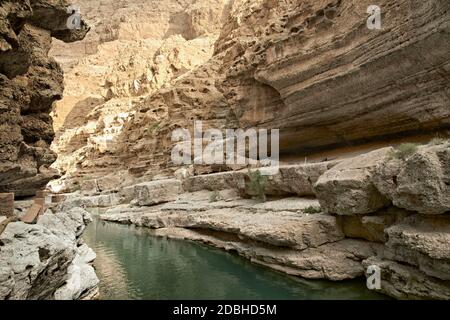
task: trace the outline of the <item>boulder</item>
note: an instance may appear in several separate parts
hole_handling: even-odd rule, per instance
[[[284,195],[315,196],[313,186],[321,175],[338,163],[335,160],[328,162],[290,165],[283,165],[279,167],[263,167],[250,169],[252,172],[258,170],[266,177],[266,185],[264,191],[266,195],[280,196]],[[223,172],[192,176],[188,176],[183,179],[183,186],[185,191],[192,192],[203,190],[215,190],[236,189],[247,195],[254,195],[252,191],[248,187],[249,178],[248,173],[249,168],[244,170]]]
[[[208,190],[212,191],[214,190],[237,189],[245,189],[245,179],[247,175],[246,171],[231,171],[227,172],[224,172],[204,175],[190,176],[183,180],[183,187],[184,191],[190,192],[194,192],[204,190]]]
[[[66,22],[70,15],[67,11],[69,3],[64,0],[14,1],[6,0],[0,2],[0,188],[0,192],[13,192],[18,196],[32,196],[52,179],[59,177],[58,172],[49,166],[56,160],[56,154],[49,148],[54,136],[50,113],[54,102],[62,98],[64,86],[63,71],[53,58],[48,55],[54,37],[66,42],[82,40],[89,30],[83,19],[78,30],[67,28]]]
[[[376,150],[350,159],[345,159],[329,170],[322,175],[314,186],[314,190],[322,208],[329,213],[341,215],[348,215],[367,214],[375,212],[389,204],[389,200],[377,190],[372,182],[373,173],[377,165],[383,162],[393,149],[391,147]]]
[[[86,296],[92,296],[98,294],[98,288],[99,280],[96,275],[94,268],[89,264],[95,260],[96,256],[92,249],[83,244],[82,246],[78,247],[76,256],[72,262],[68,269],[68,278],[65,284],[58,289],[55,293],[54,296],[56,300],[75,300],[82,299]]]
[[[38,223],[34,225],[29,225],[22,222],[10,222],[0,237],[0,300],[45,299],[52,299],[59,298],[54,295],[58,288],[64,286],[71,272],[70,266],[80,258],[76,256],[82,254],[87,259],[92,260],[92,253],[85,247],[81,245],[80,237],[86,225],[90,220],[90,215],[81,208],[74,208],[67,212],[58,212],[54,214],[49,210],[39,218]],[[84,288],[95,290],[97,284],[91,281]],[[94,278],[95,274],[91,269],[90,279]],[[74,294],[71,298],[79,298]]]
[[[131,203],[141,206],[150,206],[170,201],[176,200],[177,196],[182,192],[182,187],[181,182],[177,179],[168,179],[166,180],[160,180],[142,183],[134,186],[134,199]]]
[[[450,211],[450,146],[446,144],[419,147],[417,152],[404,160],[400,159],[393,159],[379,164],[375,171],[372,181],[376,187],[384,197],[390,199],[395,206],[409,210],[425,214],[441,214]]]
[[[263,174],[267,171],[267,183],[265,189],[265,195],[274,195],[279,196],[286,195],[309,196],[315,196],[313,187],[321,175],[338,163],[333,161],[334,162],[325,162],[294,165],[284,165],[279,167],[275,174],[271,174],[275,168],[270,167],[255,169],[253,170],[259,170]],[[246,191],[247,194],[252,195],[247,186]]]

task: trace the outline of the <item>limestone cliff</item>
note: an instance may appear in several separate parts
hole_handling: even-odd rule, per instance
[[[170,130],[177,126],[185,126],[188,119],[198,117],[208,105],[213,110],[219,110],[223,105],[218,104],[216,97],[221,95],[214,87],[217,64],[207,61],[212,57],[214,44],[220,32],[222,17],[227,10],[227,1],[137,1],[130,2],[114,1],[105,2],[93,1],[80,1],[81,11],[93,28],[84,41],[71,46],[56,42],[51,52],[66,70],[65,82],[66,88],[63,100],[57,103],[53,115],[57,135],[52,149],[60,155],[55,166],[70,179],[82,175],[86,179],[111,172],[112,167],[128,175],[128,171],[143,173],[150,169],[157,171],[158,165],[168,161],[167,151],[170,147]],[[216,117],[214,111],[210,117]],[[177,102],[183,106],[176,107]]]
[[[281,151],[305,154],[314,150],[348,145],[375,140],[384,140],[391,136],[412,135],[432,131],[448,129],[450,125],[449,90],[450,58],[448,54],[450,47],[450,3],[445,0],[422,1],[418,0],[383,0],[376,3],[382,10],[382,29],[370,30],[366,25],[367,17],[366,10],[374,1],[323,0],[319,1],[284,1],[261,0],[257,1],[237,1],[216,45],[215,54],[225,52],[228,67],[225,81],[220,86],[241,126],[258,126],[281,129]]]
[[[66,10],[68,6],[66,1],[23,0],[19,1],[2,1],[0,5],[0,192],[13,192],[18,196],[25,196],[34,195],[35,191],[45,186],[48,181],[58,176],[57,172],[49,168],[56,159],[56,155],[49,148],[54,136],[50,112],[54,101],[61,99],[63,92],[63,72],[54,59],[48,56],[52,41],[52,37],[57,37],[63,41],[70,42],[82,39],[88,31],[88,27],[82,22],[80,29],[68,30],[66,23],[69,16]]]
[[[155,2],[145,5],[138,0],[125,7],[120,1],[81,3],[86,16],[96,21],[91,38],[75,46],[55,47],[53,53],[68,67],[66,98],[56,106],[54,117],[59,134],[53,148],[61,156],[56,167],[66,173],[67,184],[107,174],[111,167],[132,180],[144,176],[151,177],[157,174],[171,175],[177,168],[170,163],[171,133],[174,128],[191,128],[193,120],[204,120],[206,127],[227,128],[246,128],[252,126],[281,129],[281,150],[283,155],[308,156],[317,151],[376,142],[383,144],[387,139],[445,132],[449,127],[449,7],[448,1],[381,1],[377,4],[382,8],[382,30],[369,30],[366,25],[368,1],[327,0],[311,1],[236,0],[217,2],[203,1]],[[144,12],[149,14],[150,20],[143,19]]]

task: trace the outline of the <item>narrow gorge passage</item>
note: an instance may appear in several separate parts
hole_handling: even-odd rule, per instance
[[[303,280],[273,271],[254,264],[241,257],[199,244],[193,242],[154,236],[148,229],[102,221],[94,214],[94,221],[86,230],[83,237],[86,242],[97,254],[94,266],[100,281],[100,299],[110,300],[125,299],[161,299],[165,300],[192,299],[234,300],[239,299],[291,299],[296,300],[329,299],[351,300],[356,299],[387,299],[387,297],[367,289],[362,280],[340,282]]]
[[[0,300],[149,300],[182,299],[325,300],[450,300],[450,0],[0,0]]]

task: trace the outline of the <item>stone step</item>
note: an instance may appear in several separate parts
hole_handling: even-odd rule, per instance
[[[35,203],[29,208],[24,216],[20,218],[21,221],[25,223],[31,224],[35,222],[38,216],[42,214],[43,210],[43,206],[42,206],[39,204]]]

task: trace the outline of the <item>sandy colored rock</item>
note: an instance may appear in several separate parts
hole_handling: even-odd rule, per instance
[[[383,31],[369,30],[366,25],[369,0],[356,2],[347,0],[305,1],[205,1],[164,1],[145,6],[143,0],[123,3],[81,0],[82,13],[95,26],[84,42],[70,46],[57,43],[51,52],[66,68],[66,93],[62,102],[57,104],[53,117],[58,133],[52,148],[60,155],[56,165],[69,178],[75,175],[110,174],[109,169],[126,170],[132,177],[149,179],[158,174],[171,174],[180,167],[171,162],[170,154],[174,145],[170,135],[177,128],[192,130],[194,120],[202,120],[205,128],[280,128],[282,154],[294,154],[302,160],[319,151],[333,153],[332,149],[368,143],[384,143],[386,139],[445,131],[449,125],[447,90],[448,52],[448,3],[443,0],[424,1],[384,0],[377,4],[392,15],[383,22]],[[207,166],[195,165],[194,172],[200,174],[241,169],[240,165]],[[301,192],[302,196],[310,193],[309,183],[300,179],[293,189],[284,185],[278,192]],[[424,84],[417,90],[414,83]],[[409,18],[404,21],[405,11]]]
[[[380,259],[375,257],[372,257],[362,262],[365,268],[371,265],[376,265],[380,267],[381,271],[381,289],[377,291],[388,295],[397,299],[404,299],[427,300],[431,299],[444,300],[450,300],[450,281],[444,281],[428,276],[422,272],[410,266],[392,261]]]
[[[323,162],[321,163],[315,163],[300,165],[284,165],[280,166],[277,174],[267,176],[268,180],[265,192],[268,195],[286,195],[288,194],[302,196],[316,196],[313,187],[321,175],[331,168],[336,165],[336,162]],[[264,173],[264,170],[272,170],[269,168],[261,168],[260,171]]]
[[[84,41],[70,46],[56,41],[50,53],[64,66],[66,87],[64,99],[56,104],[55,111],[52,115],[57,133],[52,147],[59,155],[57,162],[54,166],[70,176],[74,173],[89,175],[101,173],[106,176],[111,173],[110,168],[129,170],[132,176],[143,176],[149,171],[154,174],[167,165],[170,159],[163,153],[169,146],[169,127],[176,127],[178,123],[185,125],[201,109],[199,102],[210,109],[219,110],[224,106],[213,101],[221,94],[214,88],[214,71],[211,67],[190,76],[191,71],[204,65],[212,56],[214,43],[220,31],[223,14],[228,1],[188,0],[151,1],[141,0],[126,2],[115,0],[106,2],[100,1],[80,0],[78,4],[85,19],[94,26]],[[172,107],[179,104],[180,110]],[[171,87],[176,82],[176,88]]]
[[[373,181],[378,190],[386,197],[390,199],[395,206],[409,210],[425,214],[441,214],[450,211],[450,145],[444,143],[434,146],[425,146],[419,147],[418,151],[405,160],[397,159],[393,159],[378,166],[373,177]]]
[[[374,170],[378,164],[384,161],[388,155],[392,152],[392,148],[383,148],[352,158],[344,160],[323,174],[318,180],[314,187],[317,197],[323,209],[330,213],[345,215],[366,214],[375,212],[390,203],[375,187],[372,182],[372,178]]]
[[[175,200],[182,190],[180,181],[176,179],[153,181],[140,184],[134,186],[134,200],[131,202],[137,204],[140,206],[149,206],[161,203]]]
[[[421,215],[413,215],[404,219],[399,223],[392,226],[386,230],[389,240],[386,244],[387,249],[384,255],[389,259],[415,266],[427,275],[441,280],[450,281],[450,216],[446,215],[434,217],[429,217]]]
[[[239,190],[241,189],[245,189],[245,180],[247,175],[246,171],[235,171],[227,172],[210,174],[204,175],[190,176],[183,180],[183,189],[188,192],[192,192],[204,190],[216,190],[235,189]]]
[[[54,295],[56,300],[72,300],[83,299],[84,297],[98,294],[98,289],[99,279],[98,279],[94,269],[90,264],[96,259],[96,255],[90,248],[85,245],[83,245],[77,248],[75,257],[68,269],[68,275],[69,277],[65,284],[56,291]]]
[[[386,229],[392,225],[399,222],[412,213],[407,211],[391,207],[392,208],[384,209],[372,215],[360,216],[339,216],[338,221],[346,237],[351,238],[358,238],[370,241],[383,243],[387,242],[389,238]]]
[[[282,151],[291,151],[307,155],[319,148],[328,150],[337,146],[368,141],[386,141],[387,137],[448,128],[450,116],[448,104],[447,88],[449,37],[448,1],[442,0],[427,1],[381,0],[376,3],[387,16],[382,23],[382,30],[375,32],[367,27],[367,8],[374,3],[369,0],[281,1],[258,0],[254,1],[235,1],[215,48],[216,55],[223,54],[227,56],[224,60],[228,67],[224,80],[220,85],[242,127],[261,126],[280,129],[280,147]],[[413,83],[424,84],[417,89]],[[445,71],[441,73],[443,64]]]
[[[270,245],[295,248],[301,250],[322,245],[326,243],[335,242],[343,239],[344,235],[338,225],[335,217],[323,214],[305,214],[302,210],[311,205],[311,200],[299,198],[291,200],[288,208],[284,207],[281,202],[275,201],[262,204],[251,200],[218,201],[212,203],[206,200],[198,200],[190,201],[186,199],[180,200],[145,210],[129,210],[125,207],[108,210],[101,218],[106,220],[124,223],[132,223],[154,229],[168,227],[177,227],[194,229],[211,230],[228,233]]]
[[[0,216],[3,216],[10,217],[14,215],[14,193],[0,193]]]
[[[267,182],[264,191],[266,195],[284,196],[288,195],[307,196],[315,196],[313,186],[321,175],[334,166],[337,162],[325,162],[321,163],[300,164],[292,165],[282,165],[278,168],[274,167],[263,167],[250,169],[252,172],[257,170],[266,175]],[[248,168],[243,170],[188,176],[183,179],[183,189],[189,192],[193,192],[203,190],[213,190],[236,189],[247,195],[252,195],[252,191],[248,187],[249,178],[248,173]]]

